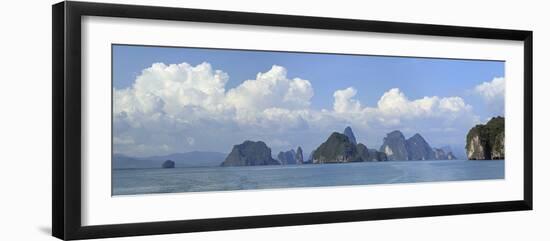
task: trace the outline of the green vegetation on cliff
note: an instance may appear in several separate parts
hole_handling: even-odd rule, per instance
[[[466,150],[468,155],[468,159],[473,159],[477,160],[484,159],[504,159],[504,139],[505,121],[503,117],[497,116],[499,117],[494,117],[484,125],[481,124],[474,127],[468,132],[466,139]]]
[[[313,153],[313,163],[328,163],[349,162],[362,161],[361,157],[357,151],[357,147],[352,143],[346,135],[340,133],[334,132],[330,136],[327,141],[321,144]]]
[[[255,142],[247,140],[241,144],[233,146],[233,148],[231,152],[221,164],[221,166],[247,166],[270,165],[281,165],[278,161],[273,159],[271,154],[271,150],[264,142],[260,141]]]

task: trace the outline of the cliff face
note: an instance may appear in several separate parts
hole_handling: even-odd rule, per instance
[[[384,143],[380,148],[380,152],[385,153],[387,160],[452,160],[456,159],[452,152],[444,150],[446,148],[432,148],[424,138],[418,133],[406,140],[400,131],[394,131],[387,134],[387,135],[384,139]]]
[[[273,159],[271,155],[271,150],[264,142],[260,141],[256,142],[250,141],[246,141],[241,144],[234,146],[231,152],[222,163],[221,166],[245,166],[268,165],[281,165],[278,161]]]
[[[285,152],[279,152],[277,156],[277,160],[283,165],[287,165],[302,164],[304,163],[303,152],[301,148],[302,147],[298,147],[296,151],[293,149],[290,150]]]
[[[388,133],[384,140],[382,145],[379,150],[380,152],[384,152],[389,160],[408,160],[408,154],[406,146],[406,141],[404,135],[399,131],[395,131]]]
[[[374,161],[378,161],[382,162],[384,161],[388,161],[388,156],[386,156],[386,153],[378,151],[379,150],[373,149],[369,149],[369,162],[370,160]]]
[[[303,152],[301,147],[299,146],[297,149],[295,157],[297,165],[298,164],[303,164],[304,162]]]
[[[292,150],[291,150],[284,152],[279,152],[279,154],[277,156],[278,161],[283,165],[289,165],[296,164],[296,160],[295,155],[296,157],[296,153],[293,148]]]
[[[435,157],[433,158],[436,160],[455,160],[456,158],[452,152],[453,151],[447,151],[442,148],[435,148],[433,149]]]
[[[408,159],[411,160],[431,160],[435,159],[435,154],[433,150],[430,146],[421,135],[417,133],[417,134],[406,140],[406,148],[408,155]]]
[[[313,162],[313,152],[315,151],[313,151],[309,153],[307,161],[306,161],[303,163],[312,164]]]
[[[380,152],[374,149],[368,149],[369,151],[369,156],[372,156],[374,161],[388,161],[388,157],[387,156],[384,152]]]
[[[347,126],[349,127],[346,127],[343,134],[347,136],[352,144],[357,145],[357,142],[354,134],[351,128],[351,127]]]
[[[484,125],[477,125],[468,132],[466,139],[466,152],[469,160],[480,160],[501,159],[505,159],[504,142],[505,144],[504,127],[505,123],[504,118],[499,116],[492,119]]]
[[[335,132],[331,134],[331,136],[312,153],[312,163],[331,163],[354,162],[379,161],[386,161],[388,160],[385,154],[372,149],[368,149],[367,146],[361,143],[356,144],[356,140],[352,130],[350,127],[346,127],[343,134]]]
[[[445,151],[439,148],[434,148],[434,151],[435,159],[440,160],[446,157],[446,155]]]
[[[363,162],[364,161],[386,161],[388,160],[386,155],[382,152],[380,152],[374,149],[370,149],[365,146],[364,144],[360,143],[358,144],[357,145],[357,150]]]
[[[467,156],[469,160],[485,160],[490,159],[490,153],[486,150],[487,146],[486,142],[482,140],[481,132],[477,129],[471,129],[468,134],[466,152],[467,150]]]
[[[504,141],[504,132],[500,132],[495,138],[495,142],[491,150],[491,159],[504,159],[505,154],[504,151],[505,142]]]
[[[318,147],[313,153],[313,163],[334,163],[353,162],[362,161],[361,157],[357,151],[357,147],[352,143],[346,135],[340,133],[334,132],[330,136],[327,140]]]

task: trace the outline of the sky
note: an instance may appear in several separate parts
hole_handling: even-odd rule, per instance
[[[358,140],[374,150],[379,148],[386,133],[400,129],[407,138],[417,133],[421,134],[432,147],[451,146],[455,152],[463,152],[467,131],[476,124],[483,123],[494,116],[504,115],[504,62],[498,61],[355,55],[189,48],[113,45],[113,134],[114,152],[134,156],[145,156],[194,151],[214,151],[229,153],[232,147],[247,140],[264,141],[272,150],[272,155],[301,146],[307,154],[322,143],[333,131],[342,132],[346,126],[351,126]]]

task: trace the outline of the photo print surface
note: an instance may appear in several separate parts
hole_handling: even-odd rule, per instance
[[[505,156],[504,127],[505,61],[479,60],[292,52],[127,45],[113,44],[112,53],[112,195],[120,195],[317,187],[503,179]]]

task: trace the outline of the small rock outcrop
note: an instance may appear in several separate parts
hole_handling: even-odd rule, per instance
[[[306,164],[312,164],[313,162],[313,152],[310,152],[308,156],[307,161],[303,162]]]
[[[441,160],[445,158],[446,158],[446,154],[447,154],[443,149],[439,148],[434,148],[434,153],[436,161],[437,160]]]
[[[375,149],[368,149],[369,154],[369,158],[372,158],[373,161],[388,161],[387,155],[383,152],[381,152]]]
[[[350,128],[349,126],[345,128],[343,134],[348,137],[351,143],[355,145],[357,145],[357,142],[354,134],[351,128],[351,126]]]
[[[466,152],[468,160],[480,160],[503,159],[505,158],[505,150],[504,146],[505,140],[505,121],[503,117],[498,116],[491,119],[484,125],[477,125],[469,130],[466,139]]]
[[[353,144],[347,136],[341,133],[333,132],[328,139],[317,148],[313,153],[313,164],[326,163],[336,163],[355,162],[362,161],[361,157],[357,151],[357,148],[355,144]]]
[[[431,160],[435,159],[435,155],[433,150],[430,146],[421,135],[417,133],[408,139],[406,141],[406,147],[408,158],[408,160]]]
[[[296,151],[294,149],[284,152],[279,152],[277,156],[278,161],[283,165],[292,165],[297,163],[296,160]]]
[[[174,168],[175,166],[175,162],[171,160],[167,160],[162,163],[162,168]]]
[[[370,149],[366,147],[366,145],[365,145],[361,143],[357,144],[357,150],[363,162],[364,161],[386,161],[388,160],[386,155],[382,152],[380,152],[374,149]]]
[[[303,164],[304,162],[303,151],[301,147],[299,146],[297,149],[295,157],[296,163],[297,164]]]
[[[277,156],[277,160],[283,165],[285,165],[304,164],[303,151],[299,146],[296,151],[292,149],[288,151],[284,151],[279,152]]]
[[[457,159],[452,152],[448,152],[447,155],[447,160],[456,160]]]
[[[447,151],[443,148],[435,148],[434,147],[433,152],[434,150],[435,160],[454,160],[457,158],[453,155],[452,151]]]
[[[231,152],[222,163],[221,166],[247,166],[270,165],[280,165],[280,162],[272,158],[271,150],[264,142],[260,141],[255,142],[251,141],[246,141],[241,144],[233,146],[233,148]]]
[[[387,135],[383,140],[383,143],[379,150],[381,152],[385,153],[389,161],[390,160],[409,160],[408,156],[406,140],[402,133],[396,130],[389,133]]]

